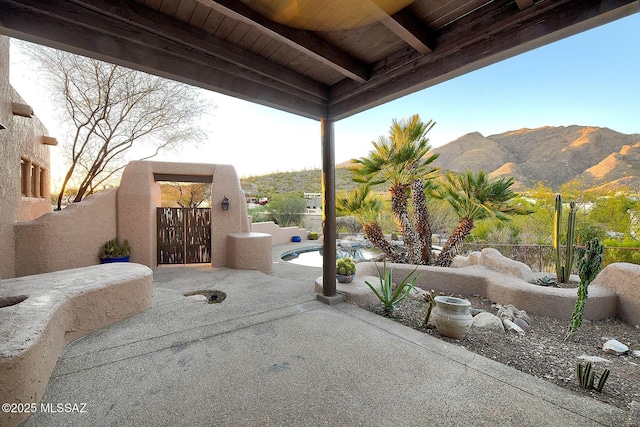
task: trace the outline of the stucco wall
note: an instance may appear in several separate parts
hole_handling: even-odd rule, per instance
[[[9,38],[0,36],[0,122],[7,128],[0,131],[0,237],[0,277],[14,277],[16,268],[14,248],[16,237],[13,221],[24,221],[32,219],[51,211],[50,196],[50,161],[49,146],[42,144],[42,136],[49,133],[36,116],[28,117],[13,114],[12,103],[27,104],[9,84]],[[21,171],[20,158],[29,160],[45,171],[45,179],[42,186],[43,192],[35,197],[22,197],[20,177]]]
[[[52,211],[50,196],[50,182],[51,178],[50,157],[50,147],[42,143],[42,136],[47,135],[48,131],[36,116],[30,118],[13,115],[11,130],[11,140],[20,143],[20,149],[18,158],[14,160],[12,167],[17,168],[18,178],[13,187],[18,194],[19,200],[15,214],[15,221],[25,221],[33,219]],[[44,171],[43,182],[38,187],[38,194],[25,197],[20,195],[20,158],[28,160]],[[12,87],[11,92],[12,101],[22,104],[26,103]]]
[[[627,263],[611,263],[595,278],[590,287],[599,286],[610,289],[617,293],[619,298],[618,305],[618,314],[621,319],[632,325],[640,325],[640,265]]]
[[[286,243],[290,243],[293,236],[300,236],[302,240],[307,240],[308,236],[308,231],[298,227],[289,227],[281,228],[272,221],[267,222],[253,223],[251,225],[251,231],[254,232],[270,234],[272,235],[272,245],[277,245]]]
[[[51,212],[34,220],[15,224],[16,234],[15,252],[16,256],[16,276],[18,277],[98,264],[100,249],[105,242],[116,237],[116,201],[117,189],[113,188],[89,196],[79,203],[71,204],[61,211]]]
[[[15,144],[11,135],[12,122],[11,97],[11,88],[9,84],[9,38],[0,36],[0,122],[8,129],[0,130],[0,201],[1,205],[0,216],[0,262],[0,277],[13,277],[15,272],[14,261],[14,232],[13,227],[14,215],[18,202],[19,186],[17,192],[15,188],[19,183],[19,163],[14,165],[15,159],[19,159],[19,146]]]
[[[245,200],[245,196],[234,168],[230,165],[135,161],[129,163],[123,173],[117,197],[118,215],[118,237],[122,240],[127,238],[132,248],[131,261],[146,265],[151,267],[157,265],[157,229],[156,208],[161,205],[159,184],[155,182],[154,174],[182,176],[188,175],[195,176],[212,177],[211,244],[212,266],[224,266],[226,261],[227,235],[231,233],[250,232]],[[229,199],[229,210],[222,211],[220,203],[225,196]]]

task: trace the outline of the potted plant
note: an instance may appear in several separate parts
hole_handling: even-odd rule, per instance
[[[355,276],[356,270],[356,266],[354,262],[349,257],[345,257],[338,260],[336,264],[337,280],[341,283],[351,283]]]
[[[101,263],[125,262],[129,262],[130,255],[131,249],[129,245],[128,240],[125,240],[123,244],[120,243],[117,237],[114,239],[106,242],[102,247],[100,255]]]

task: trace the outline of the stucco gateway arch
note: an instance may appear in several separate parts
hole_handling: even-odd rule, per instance
[[[245,196],[234,168],[230,165],[162,162],[132,161],[125,167],[117,195],[117,234],[121,240],[127,239],[132,247],[131,261],[149,266],[155,266],[157,262],[157,229],[156,208],[161,206],[160,185],[156,178],[179,177],[203,178],[212,183],[211,194],[212,205],[211,210],[211,262],[213,266],[225,266],[236,268],[257,269],[267,273],[271,273],[271,236],[267,234],[250,232],[250,224],[245,201]],[[229,210],[222,210],[220,202],[226,197],[229,202]]]

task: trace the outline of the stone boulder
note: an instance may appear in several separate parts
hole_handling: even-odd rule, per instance
[[[517,277],[529,283],[536,284],[536,276],[528,265],[518,261],[515,261],[502,255],[499,251],[493,248],[486,248],[482,250],[482,264],[494,270]]]
[[[491,313],[487,312],[481,312],[474,317],[472,327],[474,328],[481,329],[490,330],[498,332],[505,332],[502,320],[495,315]]]

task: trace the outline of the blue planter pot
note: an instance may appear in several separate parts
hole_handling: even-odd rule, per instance
[[[351,275],[346,275],[336,274],[338,282],[343,283],[351,283],[355,277],[355,274]]]
[[[293,236],[291,239],[292,242],[301,242],[301,237],[299,236]]]
[[[124,262],[129,262],[130,256],[122,256],[124,257],[106,258],[101,259],[101,264],[111,263]]]

